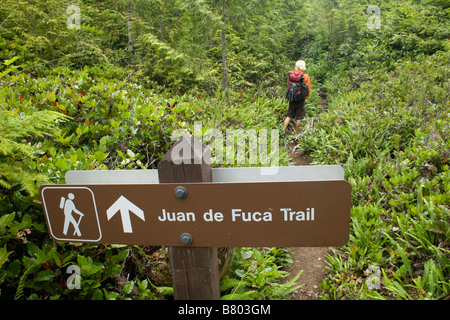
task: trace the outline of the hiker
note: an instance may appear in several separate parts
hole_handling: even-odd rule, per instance
[[[288,109],[287,116],[284,122],[284,129],[285,133],[291,119],[295,118],[296,122],[296,126],[295,129],[298,134],[301,122],[301,121],[305,116],[305,101],[308,97],[310,93],[311,88],[310,77],[304,72],[306,69],[306,63],[302,60],[298,60],[295,65],[295,71],[289,71],[289,76],[288,76],[286,97],[289,101],[289,105]],[[298,91],[289,93],[290,88],[296,88],[297,83],[303,90],[303,92]],[[299,84],[302,83],[302,86]],[[306,89],[307,84],[307,91]]]
[[[73,193],[69,193],[68,196],[69,199],[64,202],[63,198],[62,197],[60,207],[63,206],[65,218],[64,223],[64,227],[63,234],[66,235],[70,224],[72,224],[74,228],[74,235],[77,234],[75,235],[81,236],[81,231],[80,233],[79,225],[84,214],[77,209],[73,201],[75,197]],[[80,217],[78,221],[77,222],[73,216],[72,217],[72,212],[73,212],[77,213]]]

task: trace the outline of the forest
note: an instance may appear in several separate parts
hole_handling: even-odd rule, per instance
[[[320,300],[446,300],[450,299],[450,3],[446,0],[165,0],[0,0],[0,300],[148,300],[173,299],[173,288],[167,271],[167,250],[163,247],[86,244],[55,242],[49,237],[38,189],[43,184],[65,184],[65,174],[71,170],[105,170],[154,169],[173,142],[173,134],[181,129],[194,134],[200,122],[202,133],[235,129],[279,132],[277,166],[294,166],[287,144],[294,144],[296,152],[312,159],[311,165],[340,164],[352,188],[350,238],[346,246],[333,248],[326,256],[327,274],[320,285]],[[244,248],[236,248],[232,266],[220,283],[222,299],[286,300],[302,281],[301,273],[284,283],[292,260],[288,248]],[[285,134],[282,129],[288,103],[285,98],[287,74],[299,59],[306,61],[306,72],[311,77],[311,89],[300,134]],[[221,161],[213,149],[213,167],[268,166],[266,161]],[[74,265],[81,274],[72,282]]]

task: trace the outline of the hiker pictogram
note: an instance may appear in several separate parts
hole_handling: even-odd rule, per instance
[[[50,233],[53,238],[58,241],[72,241],[95,242],[102,238],[102,234],[94,192],[89,187],[81,186],[68,186],[52,185],[43,187],[40,190],[43,201],[44,209]]]
[[[75,197],[73,193],[68,193],[68,199],[64,198],[66,197],[61,197],[60,204],[60,208],[64,210],[64,214],[65,218],[64,222],[63,235],[67,235],[70,224],[72,224],[74,229],[73,235],[82,236],[79,226],[84,215],[81,211],[77,209],[73,201]],[[78,215],[78,221],[72,214],[74,213]]]

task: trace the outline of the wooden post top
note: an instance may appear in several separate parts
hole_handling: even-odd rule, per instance
[[[159,183],[206,182],[212,182],[212,175],[210,163],[211,157],[211,153],[210,149],[199,141],[190,136],[182,135],[176,142],[167,152],[158,165]]]

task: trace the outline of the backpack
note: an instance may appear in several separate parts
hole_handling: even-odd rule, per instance
[[[291,102],[292,101],[298,101],[305,100],[305,99],[309,92],[308,85],[308,84],[304,82],[304,79],[303,72],[299,72],[291,71],[289,73],[289,84],[288,88],[286,92],[286,99]]]

